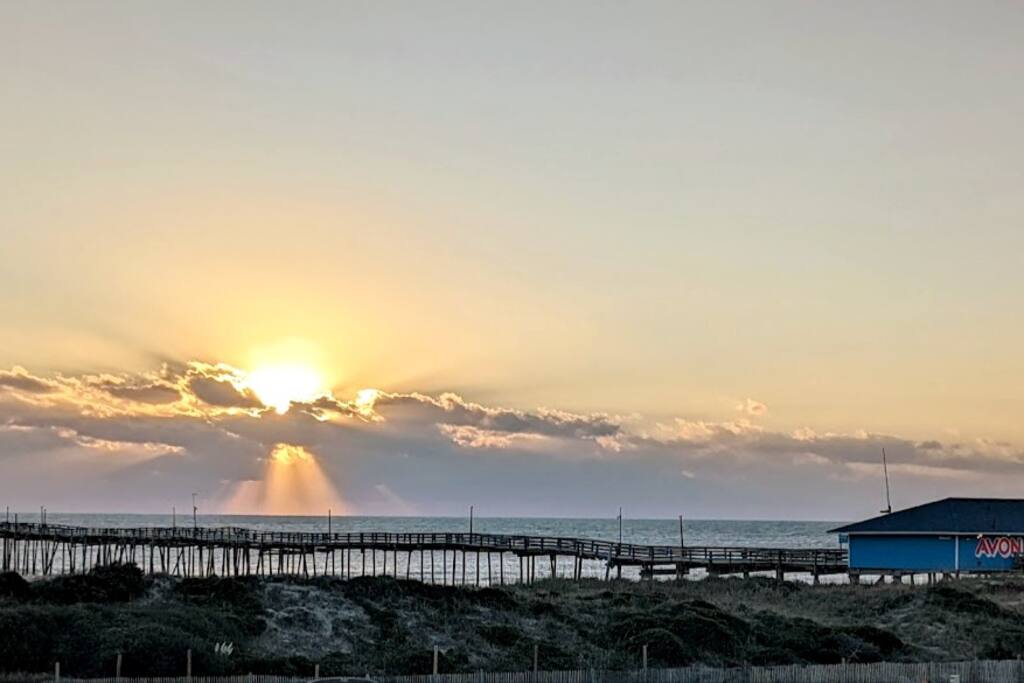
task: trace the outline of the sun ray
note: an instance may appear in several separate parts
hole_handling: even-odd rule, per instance
[[[338,514],[345,514],[348,509],[330,478],[326,475],[312,452],[300,446],[279,442],[272,449],[265,461],[266,465],[263,478],[257,481],[249,481],[238,487],[226,506],[228,512],[240,514],[298,515],[322,515],[329,509]]]

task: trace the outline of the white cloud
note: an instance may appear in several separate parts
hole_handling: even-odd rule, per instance
[[[736,410],[750,416],[759,417],[766,415],[768,412],[768,406],[764,403],[748,397],[736,406]]]

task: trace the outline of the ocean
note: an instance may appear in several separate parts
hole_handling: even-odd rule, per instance
[[[837,536],[827,532],[843,522],[723,520],[683,520],[684,543],[696,546],[728,546],[826,548],[837,546]],[[619,539],[618,519],[548,518],[521,517],[511,518],[478,517],[473,520],[473,531],[484,533],[576,537],[615,541]],[[335,516],[329,524],[334,532],[464,532],[469,530],[469,517],[399,517]],[[169,514],[59,513],[47,512],[47,523],[95,527],[147,527],[192,526],[193,520],[191,513],[178,514],[175,519]],[[199,514],[195,520],[201,527],[233,526],[263,531],[328,532],[328,516],[256,516]],[[622,541],[627,543],[673,545],[680,543],[679,519],[624,519],[622,523]],[[17,519],[24,522],[39,522],[39,512],[20,512]]]
[[[838,537],[827,532],[842,522],[722,520],[694,520],[683,522],[683,542],[688,546],[734,546],[802,548],[838,548]],[[233,526],[262,531],[327,532],[329,527],[334,532],[469,532],[469,517],[377,517],[355,516],[334,517],[284,516],[199,515],[194,522],[203,527]],[[523,517],[513,518],[478,517],[473,520],[473,531],[483,533],[574,537],[617,541],[620,536],[618,519],[544,518]],[[193,526],[192,515],[92,513],[48,513],[47,523],[94,527],[146,527]],[[680,544],[679,519],[624,519],[621,526],[623,543],[674,545]],[[518,562],[514,556],[506,555],[503,568],[481,566],[481,583],[502,570],[510,578],[518,572]],[[584,576],[604,576],[603,562],[586,562]],[[368,559],[366,574],[382,572],[381,556]],[[468,557],[467,582],[476,581],[475,558],[471,553]],[[18,521],[39,522],[40,513],[17,513]],[[559,576],[571,572],[572,561],[565,557],[557,569]],[[364,565],[357,552],[352,564],[354,575],[360,573]],[[433,561],[439,573],[444,562],[439,551],[434,558],[427,557],[426,563]],[[398,556],[398,575],[406,575],[405,555]],[[421,568],[415,556],[408,574],[418,576]],[[393,559],[388,559],[387,573],[394,574]],[[634,577],[636,570],[626,570],[624,576]],[[457,582],[462,580],[460,564]]]

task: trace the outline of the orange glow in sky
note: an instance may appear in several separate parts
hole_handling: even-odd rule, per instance
[[[307,515],[325,515],[329,509],[338,514],[344,514],[349,509],[338,493],[334,485],[323,471],[314,454],[302,446],[280,443],[274,446],[266,460],[263,479],[243,482],[235,491],[226,506],[226,511],[235,514]]]

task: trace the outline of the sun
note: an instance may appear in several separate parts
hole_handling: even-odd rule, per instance
[[[323,375],[313,367],[301,364],[277,364],[258,367],[247,374],[245,383],[263,404],[274,409],[279,414],[286,413],[292,403],[312,401],[324,393],[325,389]]]

